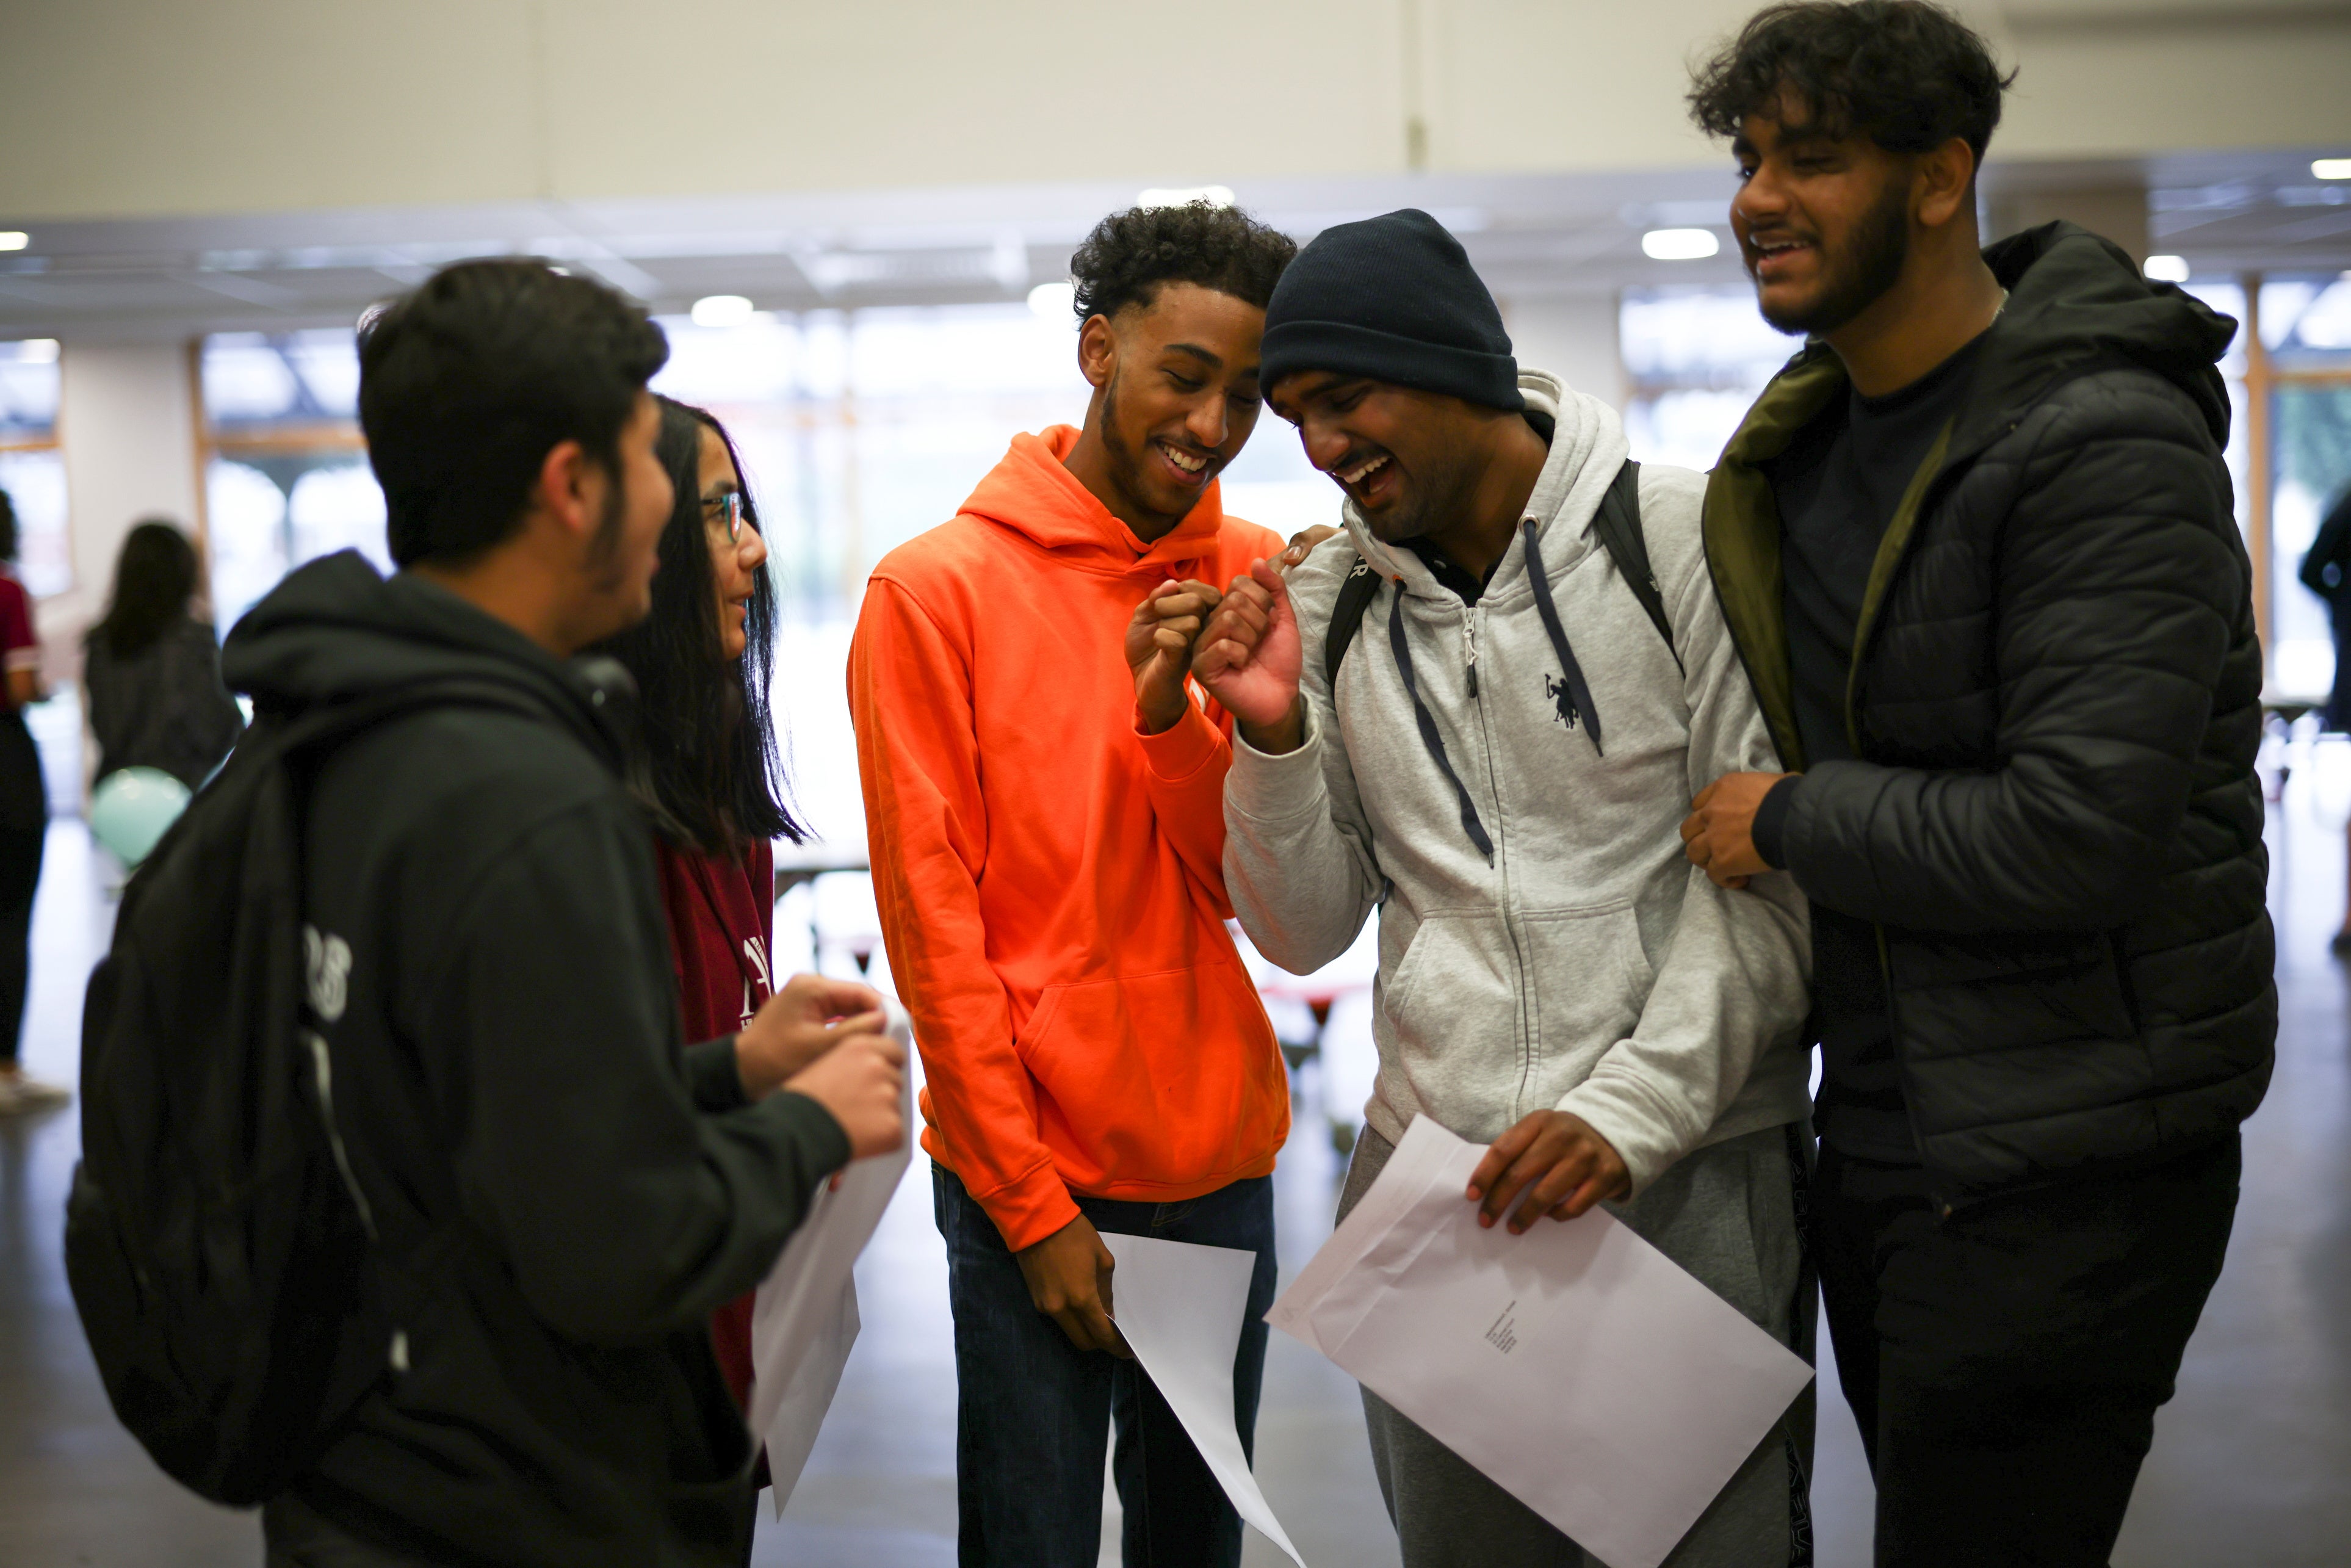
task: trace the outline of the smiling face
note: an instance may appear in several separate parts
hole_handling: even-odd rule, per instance
[[[1821,335],[1834,333],[1883,297],[1898,283],[1910,253],[1916,158],[1885,150],[1863,136],[1833,136],[1822,130],[1759,116],[1748,117],[1732,146],[1743,183],[1731,206],[1732,225],[1765,319],[1784,332]]]
[[[1302,371],[1285,376],[1270,392],[1270,403],[1280,416],[1297,426],[1309,462],[1339,484],[1377,539],[1395,544],[1433,534],[1468,517],[1484,465],[1483,427],[1494,415],[1460,399],[1339,372]]]
[[[1113,319],[1097,315],[1084,323],[1080,344],[1080,363],[1098,394],[1089,421],[1102,445],[1109,508],[1149,538],[1165,533],[1196,507],[1208,486],[1243,448],[1263,403],[1257,377],[1265,312],[1244,300],[1196,284],[1163,283],[1146,305],[1129,305]]]
[[[705,530],[711,554],[721,656],[726,663],[739,659],[746,650],[748,609],[768,554],[757,525],[741,510],[742,486],[740,476],[722,438],[705,425],[700,432],[699,491]]]

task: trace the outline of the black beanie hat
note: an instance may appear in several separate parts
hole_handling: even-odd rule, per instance
[[[1348,373],[1457,397],[1508,412],[1523,410],[1511,347],[1497,305],[1456,238],[1425,211],[1406,209],[1322,230],[1285,269],[1268,304],[1261,354],[1260,383],[1270,390],[1285,375],[1308,371]]]

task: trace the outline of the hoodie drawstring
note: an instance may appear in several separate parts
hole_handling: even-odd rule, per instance
[[[1522,523],[1526,559],[1539,615],[1562,668],[1562,688],[1554,695],[1561,698],[1560,716],[1572,730],[1581,719],[1598,754],[1603,755],[1601,720],[1582,670],[1574,657],[1552,598],[1540,551],[1535,520],[1530,517]]]
[[[1473,800],[1453,767],[1435,719],[1420,695],[1408,645],[1404,617],[1404,594],[1401,582],[1395,584],[1388,630],[1394,656],[1411,701],[1420,736],[1456,795],[1462,825],[1474,845],[1480,851],[1489,866],[1493,863],[1494,847],[1479,816]]]

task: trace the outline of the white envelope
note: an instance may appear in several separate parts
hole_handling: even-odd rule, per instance
[[[1358,1207],[1268,1315],[1270,1322],[1316,1348],[1611,1568],[1656,1568],[1811,1379],[1812,1367],[1603,1209],[1565,1224],[1543,1220],[1520,1236],[1479,1227],[1464,1189],[1483,1152],[1420,1116]]]
[[[754,1437],[766,1443],[778,1516],[781,1514],[810,1455],[860,1328],[852,1265],[874,1232],[910,1161],[913,1136],[911,1021],[896,1003],[888,1003],[888,1034],[909,1052],[906,1097],[902,1103],[908,1141],[895,1153],[853,1161],[842,1171],[839,1188],[821,1190],[756,1295],[752,1325],[753,1385],[747,1423]]]
[[[1234,1412],[1235,1364],[1256,1253],[1104,1231],[1101,1238],[1117,1262],[1112,1275],[1112,1315],[1125,1341],[1242,1518],[1304,1568],[1302,1560],[1263,1497],[1238,1438]]]

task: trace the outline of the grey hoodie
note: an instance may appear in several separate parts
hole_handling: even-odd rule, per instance
[[[1465,606],[1411,550],[1384,547],[1348,505],[1345,537],[1324,541],[1288,579],[1303,645],[1306,742],[1297,752],[1268,757],[1237,737],[1226,793],[1226,882],[1241,925],[1270,961],[1304,974],[1342,954],[1375,905],[1381,910],[1374,1032],[1382,1064],[1365,1119],[1390,1141],[1423,1113],[1466,1139],[1489,1141],[1531,1111],[1556,1108],[1581,1115],[1621,1154],[1639,1191],[1689,1150],[1807,1114],[1808,1052],[1799,1042],[1811,962],[1806,904],[1784,873],[1725,892],[1686,862],[1678,831],[1694,792],[1729,771],[1778,771],[1779,762],[1705,571],[1699,528],[1701,475],[1645,465],[1638,486],[1646,542],[1675,633],[1669,650],[1590,526],[1629,448],[1614,411],[1541,371],[1520,372],[1528,405],[1557,420],[1550,455],[1528,504],[1552,603],[1599,716],[1604,756],[1586,716],[1559,695],[1568,681],[1541,619],[1523,537],[1514,541],[1476,606]],[[1360,557],[1385,580],[1344,659],[1334,693],[1322,675],[1322,644],[1340,583]],[[1398,593],[1410,673],[1443,740],[1444,760],[1424,741],[1391,636]],[[1492,851],[1473,841],[1447,760]]]

